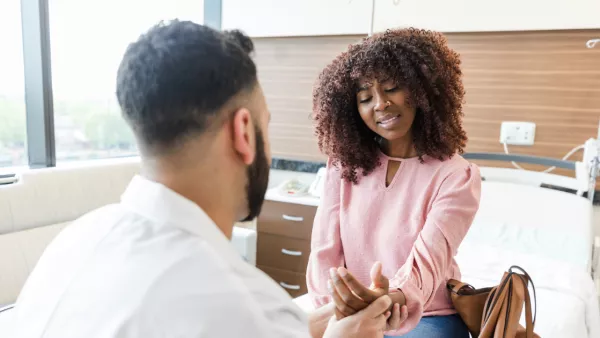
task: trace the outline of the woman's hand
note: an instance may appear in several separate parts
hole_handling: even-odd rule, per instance
[[[378,262],[374,264],[371,270],[372,285],[369,289],[354,278],[345,268],[331,269],[330,273],[332,278],[328,283],[335,307],[334,312],[337,320],[353,315],[363,310],[373,302],[383,296],[388,295],[389,289],[389,280],[382,273],[382,265]],[[405,303],[404,295],[400,291],[391,295],[393,300],[389,310],[389,315],[387,320],[386,331],[395,330],[399,329],[401,324],[408,318],[408,312]]]
[[[344,268],[332,268],[330,272],[331,278],[328,284],[332,298],[336,306],[335,313],[338,319],[351,315],[365,308],[371,303],[380,297],[388,294],[389,281],[382,273],[381,263],[376,262],[371,270],[371,274],[372,284],[370,289],[366,287],[358,281]]]

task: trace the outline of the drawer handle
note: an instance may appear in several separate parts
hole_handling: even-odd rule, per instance
[[[284,248],[282,248],[281,251],[283,254],[291,256],[301,256],[302,254],[302,252],[300,251],[296,251],[288,250]]]
[[[300,286],[298,285],[292,285],[282,282],[278,283],[284,288],[286,289],[293,290],[300,290]]]
[[[285,220],[296,222],[301,222],[305,219],[303,217],[295,216],[291,216],[284,214],[283,213],[282,218]]]

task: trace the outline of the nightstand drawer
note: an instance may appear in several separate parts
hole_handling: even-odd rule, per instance
[[[270,201],[265,201],[260,215],[258,218],[258,231],[261,232],[308,240],[311,238],[312,226],[316,212],[316,207],[290,203],[286,203]]]
[[[271,267],[301,273],[305,273],[310,252],[310,241],[297,239],[275,235],[259,232],[257,240],[257,265]]]
[[[279,285],[290,294],[291,297],[294,298],[301,296],[307,293],[306,280],[305,274],[297,273],[286,271],[281,270],[269,267],[256,266],[267,274]]]

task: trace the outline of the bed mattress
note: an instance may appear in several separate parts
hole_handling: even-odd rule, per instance
[[[482,184],[482,193],[480,207],[472,226],[462,245],[470,243],[503,251],[534,255],[567,263],[587,271],[591,265],[591,253],[593,242],[593,208],[589,200],[569,193],[544,188],[501,182],[484,182]]]

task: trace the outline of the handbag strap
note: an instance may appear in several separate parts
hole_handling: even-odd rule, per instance
[[[533,338],[534,336],[534,330],[535,324],[532,320],[531,300],[530,297],[529,293],[526,288],[525,291],[525,323],[526,337],[529,338]],[[525,289],[527,286],[527,279],[521,275],[519,275],[520,280],[524,283]]]
[[[515,265],[510,267],[509,272],[512,272],[512,270],[517,270],[521,273],[521,278],[525,278],[525,281],[526,291],[528,291],[528,283],[531,284],[532,292],[533,290],[534,300],[534,310],[532,324],[535,325],[537,313],[537,301],[536,290],[533,281],[529,275],[524,269],[520,267]],[[526,302],[529,298],[528,304],[529,302],[529,308],[531,312],[531,305],[528,292],[526,292]]]
[[[484,306],[482,321],[482,329],[492,316],[494,322],[498,314],[498,309],[496,307],[499,301],[503,301],[505,297],[512,298],[513,277],[516,276],[523,283],[524,289],[526,317],[526,334],[527,338],[533,338],[537,312],[537,300],[535,287],[531,278],[525,270],[518,266],[511,266],[497,287],[493,289]],[[534,302],[535,312],[532,316],[531,301],[528,288],[528,283],[532,283],[531,284],[534,295]]]
[[[510,282],[512,274],[509,272],[504,276],[499,285],[495,288],[486,301],[484,308],[484,312],[482,318],[482,327],[484,326],[483,324],[487,322],[492,314],[494,309],[495,309],[498,302],[505,297],[504,295],[506,286]]]

